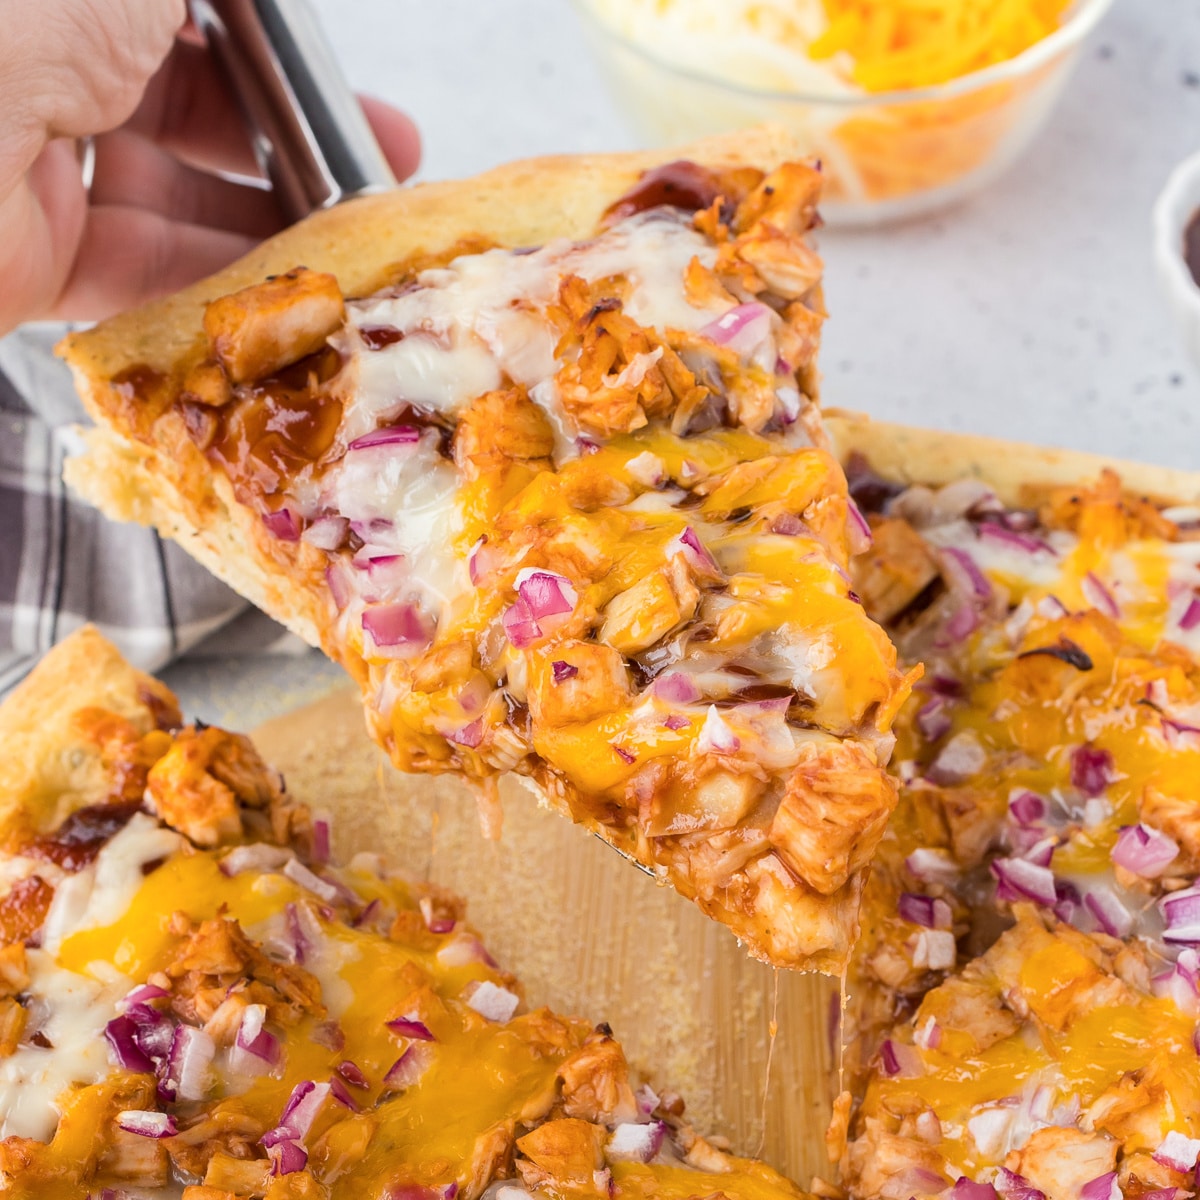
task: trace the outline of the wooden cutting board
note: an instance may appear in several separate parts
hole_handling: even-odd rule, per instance
[[[747,957],[731,936],[679,897],[624,861],[600,841],[543,808],[513,779],[503,784],[504,832],[499,843],[482,838],[473,798],[464,786],[451,779],[405,775],[393,770],[366,735],[356,692],[346,689],[261,727],[254,736],[264,755],[284,772],[290,791],[315,809],[328,809],[334,817],[335,853],[341,858],[362,850],[379,851],[413,877],[434,880],[468,899],[470,918],[497,959],[524,982],[528,1002],[611,1024],[636,1070],[686,1098],[691,1120],[699,1130],[723,1135],[738,1153],[757,1154],[805,1185],[814,1174],[830,1175],[822,1139],[836,1087],[836,1061],[829,1047],[829,1016],[837,985],[821,978],[774,970]],[[778,1031],[772,1054],[769,1030],[774,1016]]]

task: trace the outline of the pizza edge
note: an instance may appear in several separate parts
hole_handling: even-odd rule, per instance
[[[95,627],[87,624],[56,645],[34,669],[0,704],[0,743],[6,751],[0,758],[0,857],[25,835],[49,832],[78,809],[107,800],[106,774],[101,747],[82,722],[79,715],[92,708],[122,717],[143,733],[179,715],[175,696],[164,684],[130,665]]]

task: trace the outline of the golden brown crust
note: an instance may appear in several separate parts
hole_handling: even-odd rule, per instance
[[[1095,480],[1107,467],[1116,471],[1128,492],[1168,504],[1200,503],[1200,473],[1113,458],[1074,450],[1041,446],[971,434],[933,430],[873,420],[868,415],[847,410],[825,409],[823,422],[839,458],[844,461],[855,451],[864,455],[878,474],[900,483],[938,486],[963,478],[979,479],[989,485],[1004,504],[1024,505],[1043,499],[1051,488]]]
[[[42,661],[38,668],[0,704],[0,822],[0,844],[8,844],[21,835],[51,831],[76,809],[109,800],[113,776],[106,761],[104,732],[87,719],[87,710],[103,710],[128,723],[137,735],[180,722],[175,699],[165,686],[126,663],[116,648],[93,627],[86,626],[62,641]]]

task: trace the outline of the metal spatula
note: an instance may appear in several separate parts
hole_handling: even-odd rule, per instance
[[[394,188],[397,183],[364,115],[326,43],[316,17],[306,0],[190,0],[191,14],[241,106],[261,169],[271,182],[285,217],[292,221],[353,196]]]

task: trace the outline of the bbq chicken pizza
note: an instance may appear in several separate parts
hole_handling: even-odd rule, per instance
[[[1137,485],[1080,457],[1059,463],[1030,449],[862,427],[847,437],[849,485],[872,525],[875,544],[855,565],[856,590],[897,642],[902,659],[924,661],[927,674],[897,723],[900,802],[877,854],[864,900],[862,936],[850,965],[845,1027],[847,1080],[835,1141],[849,1132],[842,1159],[844,1181],[855,1198],[945,1196],[963,1200],[1179,1200],[1192,1194],[1200,1139],[1200,887],[1200,482],[1143,469]],[[1189,503],[1170,503],[1140,489],[1172,485]],[[922,484],[922,461],[956,471]],[[897,445],[909,440],[909,469],[895,472]],[[1060,482],[1031,488],[1048,461]]]
[[[159,683],[130,668],[98,634],[86,628],[58,646],[0,709],[0,874],[0,1194],[20,1200],[455,1200],[677,1200],[707,1195],[739,1200],[805,1200],[793,1185],[760,1162],[731,1156],[687,1127],[680,1098],[633,1076],[610,1029],[528,1004],[518,981],[491,958],[453,894],[396,876],[378,854],[332,863],[329,826],[290,799],[284,781],[241,735],[182,721],[173,695]]]
[[[891,643],[855,597],[846,568],[870,534],[825,443],[816,408],[821,264],[807,237],[816,222],[821,173],[769,133],[699,146],[678,162],[631,156],[522,163],[464,183],[416,188],[323,212],[192,291],[68,338],[63,350],[100,430],[69,478],[111,515],[153,522],[255,601],[344,664],[361,686],[373,734],[404,771],[455,772],[477,783],[487,824],[497,828],[496,776],[516,771],[546,799],[727,925],[755,956],[781,966],[840,971],[852,942],[865,868],[894,804],[890,724],[920,669],[902,675]]]

